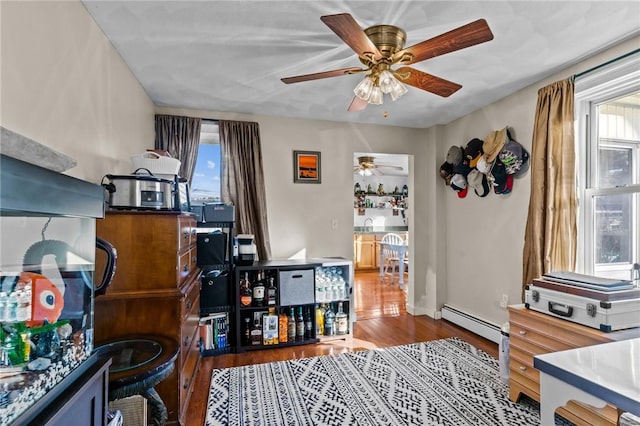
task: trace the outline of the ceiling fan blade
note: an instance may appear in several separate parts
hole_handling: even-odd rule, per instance
[[[396,170],[403,170],[403,167],[399,166],[385,165],[377,165],[373,166],[376,168],[380,168]]]
[[[394,54],[394,58],[401,59],[403,55],[408,53],[414,57],[400,63],[404,64],[411,64],[475,45],[492,40],[494,37],[485,19],[480,19],[425,41],[416,44]]]
[[[356,96],[355,95],[348,109],[348,112],[353,112],[360,111],[366,109],[368,102],[363,100]]]
[[[378,170],[375,167],[371,169],[372,173],[376,176],[382,176],[383,174]]]
[[[291,77],[281,78],[281,81],[287,84],[302,82],[307,81],[327,78],[351,74],[361,72],[366,70],[358,68],[346,68],[328,71],[309,74],[296,76]]]
[[[360,56],[363,56],[364,53],[371,53],[376,60],[382,58],[382,55],[375,45],[367,36],[362,29],[350,14],[346,13],[340,13],[342,14],[326,15],[320,18],[325,24]]]
[[[408,78],[401,78],[400,81],[412,86],[435,94],[444,97],[448,97],[461,88],[462,86],[456,83],[432,75],[410,67],[401,67],[396,70],[397,74],[408,74]]]

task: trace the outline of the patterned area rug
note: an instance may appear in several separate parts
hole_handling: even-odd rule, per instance
[[[534,404],[514,404],[508,398],[508,386],[499,379],[498,360],[456,337],[388,348],[223,369],[213,370],[206,417],[206,425],[367,425],[371,426],[386,425],[539,425],[538,407]]]

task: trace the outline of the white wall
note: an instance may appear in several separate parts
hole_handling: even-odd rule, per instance
[[[79,1],[32,2],[0,1],[1,29],[1,51],[0,122],[2,126],[65,154],[77,160],[78,165],[66,173],[97,184],[106,173],[129,174],[133,169],[129,157],[154,145],[153,104],[131,72]]]
[[[507,294],[511,303],[521,303],[522,258],[524,243],[524,235],[530,191],[530,171],[523,176],[515,180],[512,193],[505,195],[491,194],[484,199],[470,193],[465,199],[460,199],[449,188],[439,187],[439,197],[445,205],[446,215],[441,223],[446,230],[446,247],[439,248],[446,253],[446,303],[498,325],[508,320],[507,311],[498,306],[502,294]],[[440,158],[444,161],[447,150],[451,144],[463,145],[475,136],[483,140],[490,131],[509,126],[513,137],[531,152],[533,129],[538,90],[553,82],[564,79],[637,49],[640,45],[640,36],[628,41],[556,74],[475,112],[444,126],[443,138],[437,140]]]

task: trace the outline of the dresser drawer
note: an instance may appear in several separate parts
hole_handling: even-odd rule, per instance
[[[182,215],[178,217],[178,225],[179,229],[178,236],[178,251],[181,251],[187,247],[189,247],[194,244],[195,244],[196,240],[197,224],[194,216],[188,215]]]
[[[184,351],[186,355],[185,360],[181,368],[179,378],[179,401],[181,409],[181,413],[185,413],[188,407],[188,403],[192,392],[193,392],[193,386],[196,379],[195,374],[200,358],[199,344],[195,336],[191,341],[191,343],[188,349]]]
[[[574,346],[568,345],[567,343],[556,340],[552,337],[538,333],[515,323],[510,323],[510,343],[528,353],[532,356],[546,353],[559,351],[573,348]]]
[[[537,385],[539,382],[539,371],[533,367],[533,362],[532,357],[525,354],[521,352],[515,348],[510,348],[509,359],[509,366],[511,371],[515,370],[520,374],[533,381],[535,381],[536,385],[534,389],[539,393],[539,386]]]
[[[190,248],[178,255],[177,267],[178,269],[178,281],[181,285],[189,277],[196,268],[196,247],[190,247]]]
[[[196,333],[198,328],[199,318],[199,285],[192,285],[188,294],[183,298],[181,311],[182,313],[182,321],[180,335],[181,348],[180,357],[180,364],[182,367],[187,356],[188,351],[192,344],[192,340],[197,339]]]

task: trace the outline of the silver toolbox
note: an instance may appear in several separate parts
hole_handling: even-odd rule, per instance
[[[552,289],[529,285],[525,293],[525,307],[534,310],[606,332],[636,327],[640,326],[640,297],[620,300],[600,300],[599,298],[582,296]]]
[[[309,304],[315,303],[315,284],[314,269],[305,269],[301,270],[279,270],[279,282],[280,306],[289,306]]]

